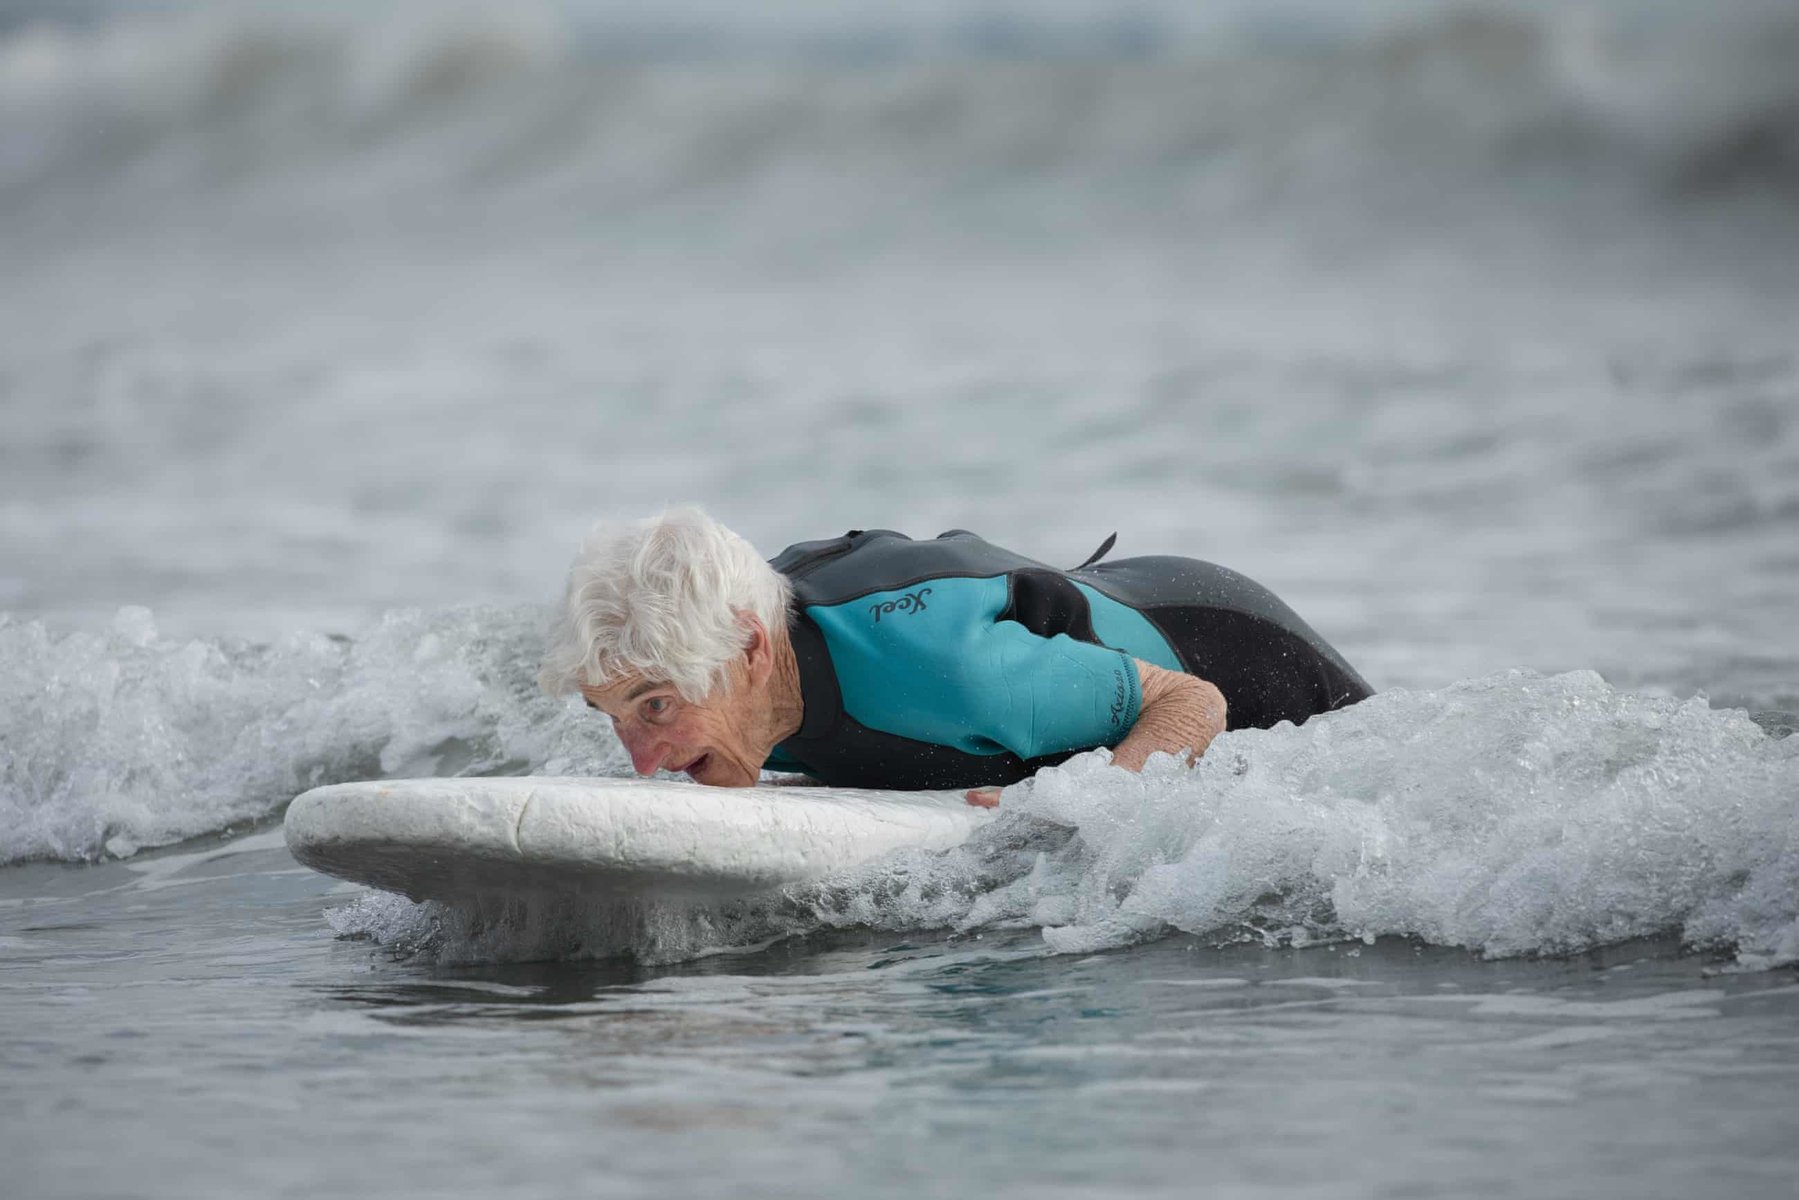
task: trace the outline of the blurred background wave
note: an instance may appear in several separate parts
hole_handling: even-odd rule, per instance
[[[1165,235],[1194,220],[1337,210],[1393,221],[1392,203],[1442,215],[1444,185],[1564,204],[1586,192],[1620,188],[1653,203],[1765,193],[1790,199],[1799,175],[1799,12],[1789,4],[1523,3],[922,4],[904,9],[838,1],[754,13],[715,3],[520,5],[489,13],[471,7],[314,5],[17,4],[0,17],[0,82],[6,149],[0,183],[10,219],[64,220],[201,198],[306,228],[379,226],[378,200],[399,225],[501,203],[512,217],[553,212],[575,229],[729,196],[740,238],[777,243],[823,232],[892,238],[933,204],[930,220],[984,234],[1001,208],[1014,235],[1099,219]],[[804,199],[825,228],[796,220],[793,200]],[[690,228],[705,212],[662,213]]]
[[[15,854],[79,854],[183,835],[279,805],[293,786],[361,772],[616,763],[609,735],[579,737],[530,694],[531,629],[588,522],[701,501],[764,549],[853,527],[970,528],[1036,557],[1072,564],[1116,528],[1122,553],[1182,553],[1224,562],[1272,586],[1381,687],[1431,688],[1510,667],[1597,669],[1612,683],[1770,711],[1799,709],[1799,556],[1799,10],[1789,3],[1076,3],[606,4],[506,5],[0,3],[0,783]],[[180,801],[202,760],[233,765]]]

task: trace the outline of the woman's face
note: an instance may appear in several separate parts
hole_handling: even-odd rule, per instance
[[[753,682],[754,672],[743,663],[733,664],[726,678],[702,703],[686,701],[672,684],[630,675],[599,688],[583,686],[579,689],[590,706],[608,715],[638,774],[647,776],[659,770],[682,772],[701,784],[730,787],[753,787],[771,746],[760,744],[759,732],[765,727],[763,689]]]

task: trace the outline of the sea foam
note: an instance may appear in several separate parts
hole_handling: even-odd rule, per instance
[[[1394,691],[1306,724],[1225,734],[1192,770],[1163,757],[1139,775],[1112,768],[1104,751],[1083,755],[1005,791],[1000,818],[954,852],[902,854],[823,882],[733,904],[589,903],[485,897],[458,908],[374,895],[331,914],[338,932],[447,961],[623,955],[663,962],[825,928],[1040,928],[1050,951],[1087,954],[1182,930],[1218,943],[1254,939],[1277,945],[1401,935],[1496,956],[1565,953],[1676,929],[1695,947],[1734,950],[1745,967],[1799,962],[1799,739],[1771,737],[1740,711],[1617,690],[1589,671],[1552,677],[1514,671],[1430,691]]]
[[[34,858],[81,860],[118,856],[271,817],[298,792],[321,784],[355,779],[464,773],[553,772],[616,774],[625,761],[615,739],[588,715],[536,692],[539,614],[532,610],[394,610],[355,638],[298,633],[271,644],[162,638],[148,610],[126,607],[104,634],[53,635],[41,622],[0,622],[0,864]]]

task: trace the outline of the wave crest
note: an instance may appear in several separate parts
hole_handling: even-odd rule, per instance
[[[1040,928],[1051,951],[1086,954],[1180,931],[1220,942],[1251,940],[1290,944],[1403,935],[1496,956],[1567,953],[1678,929],[1692,946],[1734,950],[1748,967],[1799,962],[1799,738],[1773,739],[1740,711],[1615,690],[1589,671],[1551,677],[1513,672],[1426,692],[1394,691],[1307,724],[1225,734],[1192,771],[1164,759],[1137,776],[1110,767],[1103,752],[1082,756],[1007,790],[1001,818],[947,854],[905,853],[819,884],[729,904],[593,903],[480,896],[457,908],[376,895],[333,914],[337,930],[449,961],[628,955],[663,962],[825,928]]]
[[[216,832],[272,816],[300,791],[329,782],[382,777],[540,770],[616,775],[624,765],[617,742],[602,725],[535,691],[539,620],[534,610],[396,610],[354,639],[301,633],[269,645],[162,638],[148,610],[127,607],[105,633],[54,637],[39,622],[0,622],[0,864],[29,859],[92,860]]]

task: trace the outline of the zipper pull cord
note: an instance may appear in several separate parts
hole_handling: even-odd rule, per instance
[[[1113,547],[1117,540],[1118,534],[1114,530],[1087,559],[1072,570],[1080,571],[1094,564],[1104,557]]]

